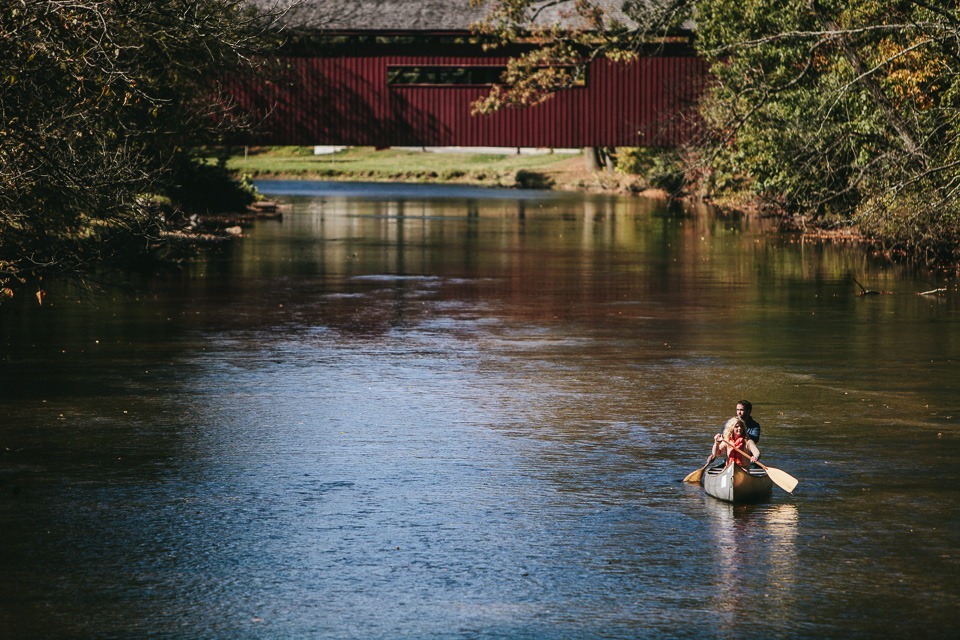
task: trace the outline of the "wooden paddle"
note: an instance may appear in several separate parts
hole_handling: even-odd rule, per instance
[[[702,478],[703,473],[715,457],[712,455],[705,465],[699,469],[692,472],[686,476],[683,480],[683,482],[695,483],[696,484],[700,483]]]
[[[773,482],[788,493],[792,493],[798,483],[797,479],[782,470],[766,466],[755,460],[756,464],[766,471],[767,474]],[[724,440],[725,443],[731,448],[750,459],[750,454],[736,447],[729,442]]]

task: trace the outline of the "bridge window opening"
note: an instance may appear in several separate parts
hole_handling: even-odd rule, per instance
[[[500,81],[500,77],[507,68],[503,66],[390,66],[387,72],[387,81],[389,85],[452,85],[456,86],[473,85],[486,86],[496,84]]]
[[[500,83],[502,74],[507,70],[505,66],[387,66],[387,83],[391,86],[491,86]],[[586,86],[585,73],[580,73],[574,82],[575,86]]]

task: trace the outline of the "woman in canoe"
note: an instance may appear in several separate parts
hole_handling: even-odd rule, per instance
[[[715,435],[711,455],[708,461],[713,459],[722,453],[726,454],[728,464],[735,462],[746,469],[761,456],[759,450],[753,441],[745,437],[746,425],[740,418],[735,417],[726,421],[723,432]],[[736,451],[735,447],[749,454],[749,457]]]

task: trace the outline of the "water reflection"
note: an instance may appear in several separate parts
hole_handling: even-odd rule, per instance
[[[238,242],[177,273],[145,277],[135,297],[112,289],[94,300],[51,282],[46,305],[3,316],[0,373],[9,398],[0,430],[0,615],[15,637],[616,637],[733,637],[748,629],[760,637],[886,637],[921,627],[949,636],[960,600],[959,530],[953,508],[960,474],[958,300],[914,297],[919,277],[828,246],[813,247],[768,239],[762,223],[628,198],[491,191],[433,195],[426,186],[356,198],[353,186],[321,188],[318,196],[289,196],[294,210],[281,221],[259,222]],[[706,456],[712,435],[740,397],[749,397],[764,428],[764,455],[801,478],[801,491],[744,507],[722,504],[679,481]],[[852,271],[872,287],[911,294],[859,299],[847,279]]]
[[[799,581],[796,543],[800,524],[797,506],[791,503],[731,504],[705,495],[704,504],[710,516],[711,547],[716,555],[719,574],[718,589],[714,606],[719,615],[719,625],[731,634],[735,633],[755,611],[758,604],[758,588],[765,598],[763,606],[770,606],[772,599],[776,601],[777,615],[790,621],[795,615],[792,593]]]

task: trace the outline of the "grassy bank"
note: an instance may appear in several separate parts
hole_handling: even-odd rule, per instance
[[[396,148],[377,150],[371,147],[353,147],[331,154],[315,155],[312,147],[250,147],[245,150],[241,147],[232,149],[226,160],[226,168],[238,175],[258,179],[295,179],[427,183],[452,183],[511,188],[516,187],[565,190],[625,192],[658,198],[668,197],[657,176],[674,171],[674,167],[654,153],[639,150],[620,156],[626,170],[644,175],[629,175],[623,172],[589,171],[582,153],[524,154],[508,154],[465,152],[430,152]],[[801,220],[795,224],[784,218],[781,229],[798,233],[809,239],[870,245],[869,239],[850,224],[827,228]],[[749,214],[761,214],[753,201],[731,200],[713,203],[721,208]]]
[[[321,179],[353,181],[434,182],[469,184],[485,186],[566,189],[616,188],[617,176],[586,170],[583,155],[569,153],[513,154],[438,152],[398,149],[376,150],[370,147],[352,147],[332,154],[314,155],[312,147],[254,147],[231,155],[227,160],[227,169],[252,178]]]

